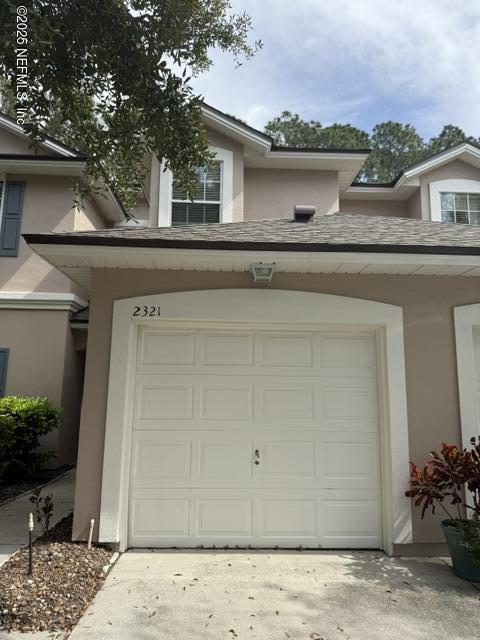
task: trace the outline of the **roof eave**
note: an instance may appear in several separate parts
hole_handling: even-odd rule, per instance
[[[63,156],[70,157],[78,157],[82,155],[78,150],[71,148],[50,136],[46,134],[43,134],[43,139],[39,145]],[[13,118],[2,112],[0,112],[0,126],[23,138],[28,140],[30,139],[23,127],[16,122]]]
[[[271,246],[265,247],[260,244],[237,246],[233,249],[218,246],[214,249],[192,246],[188,248],[166,247],[113,246],[45,243],[41,234],[25,234],[25,238],[33,251],[85,289],[90,290],[93,271],[97,269],[126,269],[217,272],[249,272],[251,264],[257,262],[274,262],[275,274],[284,273],[362,275],[443,276],[480,276],[480,247],[471,254],[459,254],[457,246],[452,253],[436,253],[432,251],[420,253],[409,251],[409,247],[396,247],[396,252],[387,252],[389,247],[376,247],[374,252],[371,246],[356,247],[345,245],[329,245],[328,250],[318,244],[315,251],[309,245]]]

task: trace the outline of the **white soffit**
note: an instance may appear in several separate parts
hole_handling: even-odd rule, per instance
[[[34,251],[87,290],[91,288],[91,274],[93,269],[132,269],[231,272],[249,272],[251,263],[262,262],[275,263],[275,274],[284,273],[347,274],[377,275],[480,276],[480,255],[449,255],[343,252],[250,251],[202,250],[126,247],[30,244]]]
[[[393,187],[375,187],[347,186],[344,191],[340,187],[340,200],[393,201],[407,201],[413,193],[417,190],[419,184],[404,184],[397,188]]]

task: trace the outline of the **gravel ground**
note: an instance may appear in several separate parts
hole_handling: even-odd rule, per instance
[[[40,471],[30,478],[0,486],[0,505],[13,499],[24,493],[28,492],[39,486],[43,485],[66,473],[68,471],[75,465],[67,464],[55,469],[45,469]]]
[[[88,551],[86,543],[71,543],[72,516],[69,516],[56,525],[49,533],[41,537],[34,543],[33,552],[34,563],[32,575],[28,576],[28,548],[22,548],[0,568],[0,629],[8,631],[69,631],[74,627],[105,580],[107,567],[112,554],[111,550],[99,547],[93,547]]]

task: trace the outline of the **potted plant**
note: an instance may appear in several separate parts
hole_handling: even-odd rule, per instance
[[[405,495],[414,498],[414,505],[422,508],[421,516],[422,520],[428,510],[434,513],[437,505],[441,507],[448,517],[440,523],[451,555],[454,573],[461,578],[474,582],[480,582],[480,437],[471,439],[471,450],[461,449],[455,445],[442,443],[440,452],[432,451],[431,457],[422,470],[410,462],[410,488]]]

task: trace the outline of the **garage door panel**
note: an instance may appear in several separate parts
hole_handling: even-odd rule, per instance
[[[200,419],[207,422],[221,420],[223,424],[229,421],[233,418],[236,421],[251,421],[254,416],[253,409],[254,387],[251,385],[245,385],[245,380],[235,380],[219,381],[218,380],[214,383],[201,385],[200,389],[201,401],[201,408]]]
[[[206,498],[198,498],[196,511],[197,515],[196,522],[196,536],[199,538],[211,538],[228,541],[231,538],[244,537],[251,540],[253,537],[253,497],[245,498],[231,497],[226,499],[211,497]]]
[[[307,367],[311,369],[314,362],[314,356],[313,335],[272,334],[257,337],[260,343],[260,365],[265,367]]]
[[[213,479],[217,484],[219,479],[228,484],[236,484],[241,486],[245,481],[252,481],[254,472],[252,464],[254,445],[253,439],[249,439],[245,441],[233,441],[224,437],[213,442],[211,436],[207,436],[207,439],[199,441],[199,472],[198,474],[200,483]]]
[[[200,364],[208,366],[217,365],[233,367],[244,367],[247,365],[254,365],[255,361],[254,356],[254,338],[253,334],[212,334],[206,333],[202,338],[202,359]]]
[[[322,534],[323,546],[332,548],[359,547],[378,547],[382,544],[379,535],[380,525],[379,519],[378,496],[374,499],[363,497],[357,497],[354,501],[350,495],[334,499],[330,498],[322,500]]]
[[[276,487],[283,490],[292,487],[327,489],[377,488],[378,484],[377,434],[358,434],[350,432],[286,431],[261,433],[257,430],[248,430],[240,436],[237,431],[187,430],[171,430],[167,431],[137,430],[132,455],[132,481],[134,487],[152,487],[161,488],[166,486],[179,488],[234,487],[242,488],[248,486],[260,488]]]
[[[348,368],[346,369],[355,368],[366,370],[375,368],[375,354],[373,346],[373,337],[371,334],[362,336],[354,335],[341,335],[324,336],[320,340],[319,360],[318,364],[322,367],[327,367],[337,369]]]
[[[148,433],[138,433],[133,446],[132,457],[132,479],[135,486],[155,486],[171,479],[183,479],[189,482],[191,477],[192,440],[184,435],[171,434],[168,438],[156,436]]]
[[[261,523],[260,538],[265,542],[272,537],[277,545],[280,540],[300,539],[314,541],[314,546],[318,546],[319,542],[317,523],[317,499],[273,499],[263,498],[259,500],[261,511]]]
[[[311,426],[316,429],[342,428],[342,422],[351,422],[352,429],[377,430],[377,389],[374,381],[344,377],[331,380],[323,377],[263,376],[248,376],[229,375],[224,372],[223,377],[185,374],[181,376],[167,375],[138,375],[137,382],[136,420],[134,428],[170,428],[173,420],[176,428],[217,428],[216,422],[221,421],[221,427],[245,429],[246,421],[259,428],[270,428],[273,422],[276,429]]]
[[[284,441],[263,439],[259,441],[259,449],[261,457],[257,470],[259,482],[273,480],[278,484],[282,480],[287,483],[292,480],[306,480],[315,483],[317,473],[316,466],[316,444],[314,440],[307,441],[292,437]]]
[[[135,496],[131,508],[131,524],[130,539],[135,544],[141,544],[145,541],[167,538],[171,539],[186,538],[190,537],[190,516],[191,500],[187,497],[150,497]]]
[[[139,355],[139,360],[138,364],[139,368],[145,366],[147,371],[156,365],[169,365],[184,364],[192,365],[195,361],[195,353],[196,337],[195,333],[172,331],[163,332],[148,330],[144,330],[142,337],[142,348]]]
[[[144,421],[153,420],[159,421],[166,420],[170,421],[183,420],[191,420],[194,416],[194,384],[172,384],[165,381],[165,383],[161,383],[146,385],[140,387],[140,396],[137,408],[137,418]]]
[[[269,548],[276,547],[294,548],[301,546],[308,548],[377,548],[382,545],[379,533],[379,512],[376,494],[359,490],[349,491],[284,490],[281,496],[274,490],[259,490],[253,494],[247,490],[209,489],[137,490],[132,493],[132,514],[130,522],[130,542],[132,546],[249,546]]]
[[[231,329],[156,328],[143,330],[138,353],[133,420],[130,509],[130,544],[138,546],[187,546],[332,547],[380,547],[378,421],[374,337],[369,332],[332,332]]]

